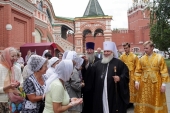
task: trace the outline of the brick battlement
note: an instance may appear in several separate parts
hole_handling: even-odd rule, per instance
[[[117,30],[114,30],[111,32],[115,34],[116,33],[134,33],[134,30],[123,30],[115,29]]]
[[[147,6],[147,4],[144,4],[140,3],[142,4],[137,4],[128,9],[127,13],[130,14],[138,10],[142,10],[146,8]]]

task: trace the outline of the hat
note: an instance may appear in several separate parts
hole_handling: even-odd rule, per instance
[[[103,50],[109,50],[113,52],[114,53],[114,57],[117,58],[118,58],[117,48],[115,43],[110,41],[107,41],[103,42]]]
[[[31,56],[28,61],[27,63],[28,67],[32,72],[36,72],[40,70],[40,69],[43,65],[47,59],[38,55],[31,55]]]
[[[53,57],[47,62],[49,62],[48,67],[50,67],[56,62],[59,60],[57,57]]]
[[[95,43],[91,42],[87,42],[86,45],[86,49],[93,49],[94,50]]]

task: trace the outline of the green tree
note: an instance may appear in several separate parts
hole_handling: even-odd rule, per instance
[[[170,0],[154,0],[153,5],[152,9],[151,7],[150,16],[150,26],[151,24],[150,35],[151,39],[155,44],[156,48],[157,48],[162,51],[168,51],[168,49],[170,46]]]

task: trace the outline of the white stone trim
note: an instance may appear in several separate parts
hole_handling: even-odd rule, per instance
[[[11,5],[12,7],[18,9],[16,10],[20,10],[20,11],[25,13],[31,16],[33,16],[33,14],[36,9],[36,7],[32,4],[29,2],[25,0],[11,0]]]
[[[48,28],[48,24],[36,18],[35,19],[35,24],[42,27],[47,28]]]
[[[41,38],[41,40],[47,40],[47,38]]]

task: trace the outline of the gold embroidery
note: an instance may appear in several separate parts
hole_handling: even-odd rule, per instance
[[[168,105],[165,103],[162,104],[164,105],[160,107],[156,107],[150,104],[138,103],[133,104],[136,106],[144,106],[149,107],[155,110],[163,110],[163,106],[164,106]]]

